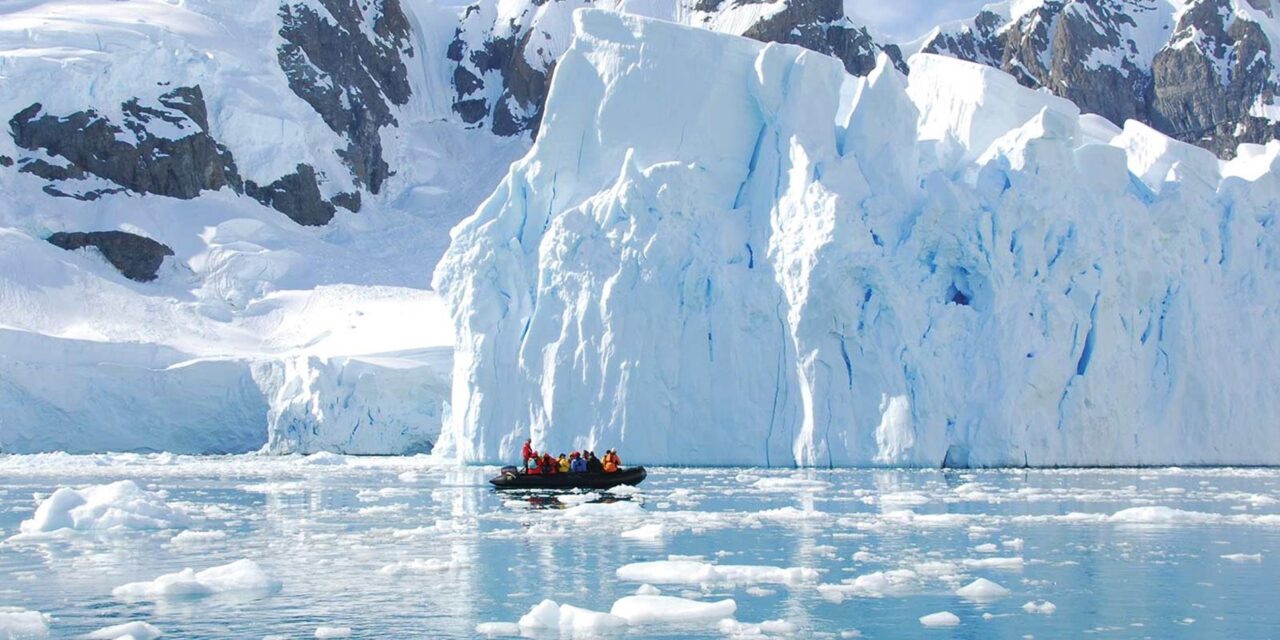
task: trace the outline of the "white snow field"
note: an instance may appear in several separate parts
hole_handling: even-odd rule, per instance
[[[457,22],[455,11],[429,3],[404,3],[416,40],[408,71],[413,97],[403,106],[390,105],[400,126],[382,130],[383,155],[396,170],[376,196],[364,191],[360,213],[342,210],[324,227],[305,227],[229,188],[202,191],[192,199],[115,194],[89,201],[46,196],[43,178],[13,169],[0,172],[0,399],[0,452],[101,451],[245,452],[266,446],[272,452],[402,453],[428,450],[438,435],[451,365],[452,330],[438,297],[428,289],[431,269],[448,242],[448,228],[475,208],[529,141],[501,138],[450,123],[449,61],[443,51]],[[333,151],[345,143],[290,86],[277,59],[280,20],[278,3],[138,0],[103,2],[19,0],[0,4],[0,77],[13,91],[0,92],[0,113],[16,114],[37,99],[48,114],[69,114],[91,107],[118,123],[122,103],[137,97],[145,102],[167,87],[200,86],[207,101],[209,134],[233,153],[240,175],[267,182],[306,162],[317,170],[323,197],[353,190],[352,175]],[[162,242],[174,251],[152,283],[125,279],[94,248],[67,252],[43,240],[55,231],[126,231]],[[0,156],[20,156],[8,129],[0,138]]]
[[[1280,455],[1277,319],[1280,267],[1274,212],[1280,203],[1279,144],[1245,148],[1229,163],[1131,122],[1122,131],[990,68],[926,54],[912,58],[909,79],[882,63],[867,79],[850,78],[836,61],[798,48],[772,45],[641,18],[587,10],[575,13],[576,38],[556,68],[539,139],[477,212],[458,227],[433,279],[453,317],[457,337],[450,418],[436,451],[465,462],[513,460],[526,435],[542,450],[620,447],[629,462],[774,465],[1111,465],[1273,463]]]

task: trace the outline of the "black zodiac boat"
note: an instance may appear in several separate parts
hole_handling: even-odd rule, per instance
[[[611,473],[559,473],[546,475],[521,473],[516,467],[504,467],[501,474],[488,481],[499,489],[534,489],[557,490],[580,489],[607,489],[621,485],[637,485],[647,477],[645,467],[639,466],[624,469]]]

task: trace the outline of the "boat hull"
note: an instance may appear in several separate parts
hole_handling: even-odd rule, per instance
[[[497,489],[548,490],[595,489],[607,489],[621,485],[637,485],[648,476],[644,467],[633,467],[610,473],[563,473],[547,475],[529,475],[521,473],[505,473],[489,480]]]

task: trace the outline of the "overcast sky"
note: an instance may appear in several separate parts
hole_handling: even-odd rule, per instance
[[[913,39],[939,23],[956,19],[972,17],[984,5],[995,0],[845,0],[845,6],[864,19],[872,26],[889,35],[896,41],[904,41]]]

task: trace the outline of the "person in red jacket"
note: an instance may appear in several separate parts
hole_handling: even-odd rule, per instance
[[[522,455],[525,472],[529,473],[530,469],[529,465],[530,459],[535,460],[535,464],[536,466],[538,457],[536,451],[534,451],[531,445],[531,438],[525,441],[522,451]]]
[[[548,454],[544,454],[541,461],[541,472],[545,475],[555,474],[557,472],[558,466],[553,458]]]

